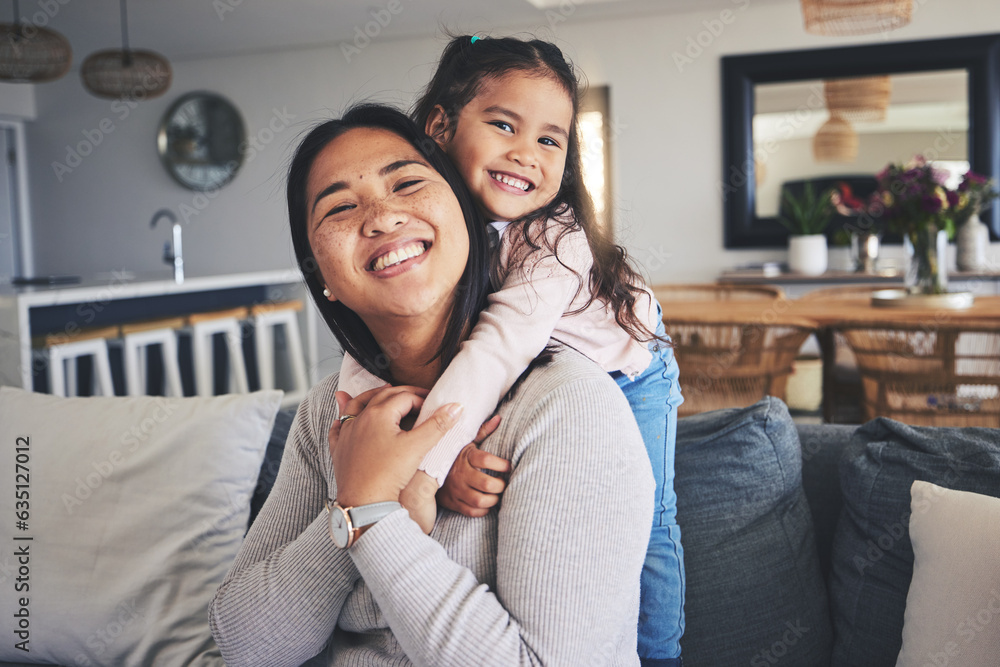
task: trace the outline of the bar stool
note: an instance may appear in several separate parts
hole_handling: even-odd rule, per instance
[[[213,396],[215,375],[214,368],[213,342],[215,334],[223,334],[227,349],[229,372],[229,393],[249,393],[249,388],[245,362],[242,351],[242,335],[240,321],[247,319],[248,310],[245,306],[232,309],[192,314],[186,318],[191,331],[196,393],[200,396]]]
[[[91,390],[97,389],[103,396],[115,396],[108,350],[108,339],[118,338],[118,326],[82,330],[74,335],[62,334],[50,334],[45,336],[42,343],[48,354],[48,375],[50,392],[57,396],[76,396],[78,383],[77,368],[78,360],[83,357],[92,357],[94,369]]]
[[[285,391],[284,404],[293,404],[301,400],[308,391],[309,387],[297,313],[303,309],[303,303],[300,299],[282,302],[252,305],[250,309],[250,317],[254,326],[256,341],[256,357],[261,389],[275,389],[279,367],[276,352],[280,352],[274,336],[276,328],[284,326],[284,347],[286,368],[290,370],[290,386],[284,387]]]
[[[150,347],[160,345],[165,380],[164,395],[180,397],[184,396],[181,380],[177,341],[177,331],[185,326],[185,320],[182,316],[121,325],[126,392],[130,396],[140,396],[145,394],[148,382],[149,370]]]

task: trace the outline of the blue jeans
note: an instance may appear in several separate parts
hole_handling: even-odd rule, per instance
[[[680,529],[676,521],[676,495],[673,487],[677,409],[683,401],[678,382],[679,371],[672,348],[654,340],[649,345],[653,358],[649,367],[633,380],[618,371],[611,374],[627,398],[634,414],[650,458],[656,484],[656,497],[651,535],[641,576],[641,593],[638,638],[638,652],[640,657],[652,661],[643,664],[672,664],[665,661],[680,658],[680,639],[684,629],[685,578]],[[656,330],[657,335],[666,338],[662,320]]]

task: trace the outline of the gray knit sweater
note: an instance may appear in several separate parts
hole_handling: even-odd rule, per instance
[[[337,497],[327,440],[328,428],[336,417],[336,374],[319,383],[301,404],[290,433],[275,486],[210,607],[210,627],[228,665],[276,666],[301,664],[332,665],[565,665],[637,665],[636,640],[640,572],[649,535],[654,486],[648,458],[626,399],[606,373],[576,352],[562,349],[549,364],[533,371],[501,410],[501,426],[481,447],[512,462],[513,468],[500,506],[484,518],[470,518],[441,509],[431,536],[424,535],[403,509],[394,512],[369,529],[349,551],[336,548],[328,534],[324,500]]]

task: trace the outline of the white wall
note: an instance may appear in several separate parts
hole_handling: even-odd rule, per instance
[[[35,101],[35,84],[22,84],[0,83],[0,116],[5,116],[12,119],[32,119],[36,116]]]
[[[150,216],[161,207],[198,212],[185,227],[186,269],[192,274],[237,272],[293,266],[283,206],[283,169],[296,138],[312,121],[335,114],[351,101],[370,98],[407,105],[427,79],[445,38],[375,41],[348,64],[338,46],[174,63],[174,83],[166,96],[131,108],[89,96],[73,73],[58,82],[35,86],[36,121],[28,124],[37,273],[88,273],[125,269],[139,272],[168,271],[161,258],[166,229],[149,230]],[[628,246],[655,282],[712,280],[724,269],[743,262],[784,258],[784,251],[724,251],[722,244],[722,206],[717,185],[722,169],[720,55],[883,41],[881,37],[834,39],[805,34],[797,3],[754,4],[752,0],[733,1],[729,24],[720,20],[720,10],[595,22],[577,21],[572,14],[555,26],[518,26],[543,37],[554,37],[594,83],[610,85],[614,129],[614,185],[618,240]],[[159,163],[155,150],[156,127],[171,101],[196,88],[212,90],[231,98],[243,112],[251,135],[269,140],[232,182],[210,200],[175,185]],[[893,41],[1000,31],[1000,6],[980,0],[919,1],[912,25],[887,35]],[[674,60],[700,38],[707,46],[682,68]],[[286,115],[293,118],[290,127],[270,135]],[[70,173],[55,174],[55,162],[72,167]],[[68,153],[89,151],[78,163]],[[1000,257],[1000,245],[993,245],[994,257]]]

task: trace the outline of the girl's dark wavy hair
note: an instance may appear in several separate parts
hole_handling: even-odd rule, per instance
[[[575,71],[557,46],[542,40],[524,40],[513,38],[475,38],[469,34],[453,38],[443,52],[435,74],[414,107],[412,117],[423,129],[436,106],[441,106],[447,119],[447,135],[434,138],[447,141],[455,129],[461,110],[479,94],[484,84],[495,80],[514,70],[555,79],[572,99],[573,113],[564,174],[559,192],[549,204],[515,221],[521,229],[519,241],[528,252],[510,253],[524,261],[543,244],[558,258],[558,245],[567,233],[578,228],[583,228],[593,257],[589,278],[590,295],[586,303],[574,313],[584,310],[597,298],[611,306],[618,325],[638,341],[647,342],[657,337],[635,313],[636,300],[645,296],[643,277],[632,266],[624,248],[616,244],[608,231],[598,224],[592,201],[584,185],[577,122],[581,90]],[[551,244],[528,232],[532,222],[547,219],[562,227]]]
[[[463,180],[452,163],[436,143],[424,134],[410,118],[394,108],[376,104],[361,104],[352,107],[339,119],[322,122],[309,131],[296,149],[289,167],[286,192],[290,229],[296,259],[314,302],[343,349],[369,371],[388,382],[392,382],[387,351],[382,350],[363,321],[356,313],[339,301],[331,302],[324,297],[322,277],[308,239],[308,206],[306,190],[310,171],[317,156],[329,143],[352,129],[361,128],[383,129],[398,135],[412,145],[447,182],[458,199],[469,235],[469,258],[455,291],[456,301],[436,355],[446,365],[453,359],[461,342],[470,331],[485,303],[490,288],[489,271],[489,244],[485,222]]]

